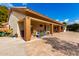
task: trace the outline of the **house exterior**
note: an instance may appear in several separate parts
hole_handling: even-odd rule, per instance
[[[23,37],[25,41],[30,41],[31,39],[30,40],[31,36],[33,36],[37,35],[39,33],[43,33],[43,35],[49,34],[53,34],[55,32],[62,32],[63,30],[63,26],[62,28],[63,24],[57,21],[51,19],[47,17],[32,10],[27,8],[23,8],[21,7],[19,8],[11,8],[10,12],[9,23],[11,29],[12,27],[13,31],[13,35],[18,34],[18,37]],[[37,34],[35,34],[36,32]]]

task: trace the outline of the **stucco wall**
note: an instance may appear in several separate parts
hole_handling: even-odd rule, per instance
[[[45,23],[37,21],[36,21],[32,19],[31,25],[32,27],[32,32],[38,32],[43,31],[44,33],[44,31],[48,32],[49,31],[50,33],[49,26],[50,28],[50,24]],[[45,24],[46,26],[46,31],[45,28]],[[41,24],[42,26],[43,27],[40,26]],[[38,18],[38,20],[39,20],[39,19]]]
[[[19,20],[23,20],[26,16],[20,13],[14,11],[10,14],[9,23],[11,29],[12,27],[13,31],[13,35],[17,33],[19,37],[20,35],[20,31],[18,23]]]

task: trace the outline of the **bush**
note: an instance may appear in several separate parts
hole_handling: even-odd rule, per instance
[[[0,32],[0,37],[1,37],[5,36],[5,32]]]
[[[71,31],[75,31],[79,30],[79,24],[75,24],[77,23],[70,25],[67,26],[67,30]]]
[[[13,29],[12,31],[12,29],[10,29],[4,32],[1,31],[0,33],[0,37],[8,36],[12,36]]]
[[[44,36],[44,32],[40,32],[40,36]]]

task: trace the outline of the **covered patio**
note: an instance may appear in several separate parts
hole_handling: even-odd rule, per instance
[[[19,27],[18,30],[15,29],[16,31],[20,32],[21,37],[23,37],[23,38],[25,41],[30,41],[32,36],[41,37],[42,36],[51,34],[52,35],[54,32],[61,32],[63,29],[61,28],[63,26],[63,24],[57,21],[51,19],[47,17],[34,11],[33,11],[27,8],[13,8],[11,9],[11,14],[13,12],[13,14],[16,17],[15,19],[17,18],[18,21],[17,21],[17,27]],[[11,24],[14,27],[14,24],[13,25]],[[12,19],[12,17],[10,17]],[[15,20],[13,19],[13,20]],[[14,31],[16,33],[16,32]],[[17,33],[17,34],[19,34]],[[13,18],[14,18],[14,17]],[[11,21],[12,22],[12,21]],[[19,31],[18,31],[19,30]]]
[[[40,37],[46,35],[51,35],[56,32],[62,32],[60,31],[62,30],[61,26],[54,24],[53,24],[50,22],[49,22],[35,18],[27,16],[25,20],[19,21],[18,25],[19,23],[20,33],[21,35],[25,41],[27,41],[32,40],[29,38],[34,37]],[[56,31],[56,30],[57,30],[58,31]]]

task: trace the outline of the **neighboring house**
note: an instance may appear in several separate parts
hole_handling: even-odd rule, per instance
[[[10,28],[13,28],[13,35],[18,34],[18,37],[22,37],[25,38],[23,39],[27,41],[32,40],[30,39],[32,35],[33,36],[35,32],[38,33],[39,31],[39,33],[43,32],[44,33],[48,33],[49,31],[49,34],[53,34],[55,32],[59,32],[63,31],[63,27],[62,29],[63,25],[63,24],[57,21],[51,19],[43,15],[31,10],[27,8],[23,8],[22,7],[18,8],[11,8],[10,12],[10,16],[9,21]]]

